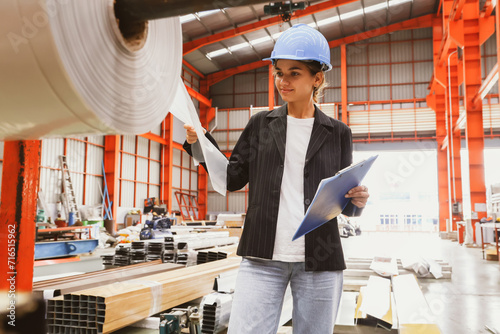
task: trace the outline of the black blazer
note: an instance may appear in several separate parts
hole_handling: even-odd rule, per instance
[[[232,152],[227,170],[227,190],[232,191],[240,190],[249,182],[249,203],[244,227],[237,253],[241,256],[250,256],[268,259],[272,259],[275,239],[281,186],[283,176],[287,119],[287,104],[272,111],[263,111],[251,117]],[[352,137],[350,128],[343,123],[327,116],[315,105],[314,123],[304,165],[304,213],[313,199],[321,179],[332,176],[352,163]],[[307,271],[325,271],[342,270],[346,269],[336,218],[305,235],[305,265]],[[362,211],[350,203],[342,212],[348,216],[359,215]],[[184,143],[185,150],[191,155],[190,144]],[[216,145],[213,138],[207,131],[207,137]]]

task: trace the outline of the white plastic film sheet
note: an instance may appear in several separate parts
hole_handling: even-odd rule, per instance
[[[196,109],[186,88],[181,79],[179,77],[178,83],[177,93],[171,108],[171,111],[173,115],[186,124],[193,125],[197,134],[205,162],[207,167],[210,180],[215,191],[225,196],[227,187],[226,186],[227,169],[228,161],[224,154],[217,149],[205,136]]]
[[[88,134],[138,134],[147,132],[164,119],[174,99],[180,75],[182,63],[182,46],[181,25],[178,17],[158,20],[148,22],[142,41],[142,47],[130,48],[120,33],[113,9],[113,0],[1,0],[0,5],[0,108],[1,115],[0,139],[9,140]]]

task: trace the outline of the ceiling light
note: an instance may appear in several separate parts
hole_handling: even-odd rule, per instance
[[[229,53],[229,50],[225,48],[223,48],[218,50],[217,50],[207,53],[207,55],[210,59],[211,58],[222,55],[226,53]]]
[[[233,52],[234,51],[247,47],[250,47],[249,43],[245,42],[243,43],[242,43],[232,46],[229,47],[229,51]]]
[[[382,9],[386,9],[387,8],[387,4],[388,3],[385,2],[381,3],[367,7],[365,7],[364,12],[367,13],[374,12]]]
[[[339,17],[336,15],[329,18],[318,21],[317,24],[319,26],[325,25],[331,23],[337,22],[339,21]]]
[[[249,41],[251,45],[255,45],[271,40],[271,37],[269,36],[266,36],[259,38]]]

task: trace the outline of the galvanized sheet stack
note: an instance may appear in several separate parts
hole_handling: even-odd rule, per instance
[[[78,333],[93,334],[108,333],[136,322],[157,313],[208,294],[213,290],[214,279],[221,273],[239,268],[240,258],[233,257],[227,259],[191,267],[184,268],[164,273],[146,276],[137,279],[115,283],[91,289],[79,291],[49,300],[47,314],[47,321],[50,334],[65,333]]]

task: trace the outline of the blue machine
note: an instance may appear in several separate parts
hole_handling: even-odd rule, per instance
[[[98,244],[99,240],[95,239],[90,239],[88,240],[77,240],[65,241],[43,242],[39,242],[35,243],[35,260],[42,259],[75,255],[93,252]]]

